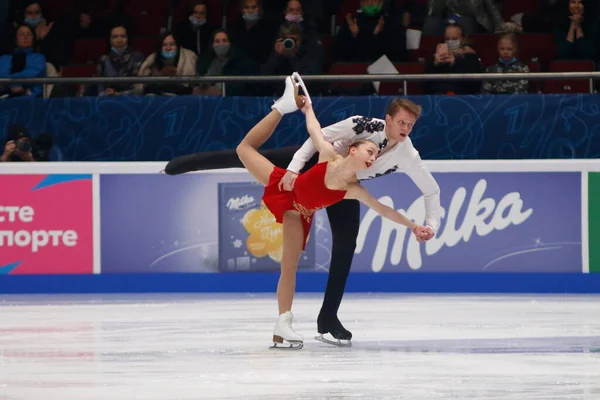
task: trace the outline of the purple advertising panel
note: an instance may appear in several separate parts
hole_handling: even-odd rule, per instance
[[[361,224],[353,266],[354,271],[407,272],[411,271],[434,272],[582,272],[581,225],[581,173],[436,173],[435,177],[440,187],[443,216],[441,226],[435,238],[419,245],[412,234],[393,222],[384,220],[366,207],[362,208]],[[364,182],[365,187],[381,201],[420,222],[426,217],[422,194],[405,174],[394,174]]]
[[[358,272],[582,272],[581,225],[581,173],[439,173],[433,174],[440,186],[443,215],[440,228],[434,239],[420,245],[403,227],[382,218],[364,206],[361,210],[361,223],[352,270]],[[205,272],[266,271],[277,270],[281,249],[277,236],[280,232],[269,213],[260,203],[262,188],[246,173],[214,173],[172,176],[142,174],[102,175],[100,181],[101,205],[101,273]],[[405,174],[396,173],[362,183],[377,199],[421,222],[426,217],[422,193]],[[326,212],[321,210],[316,213],[307,249],[300,259],[300,269],[304,271],[327,272],[330,263],[331,235]]]

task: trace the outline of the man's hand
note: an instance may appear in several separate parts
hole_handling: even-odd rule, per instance
[[[279,182],[278,187],[281,192],[283,190],[288,191],[292,191],[296,180],[298,176],[298,174],[288,170]]]
[[[15,152],[16,148],[16,144],[15,142],[11,140],[10,142],[9,140],[5,146],[4,153],[6,155],[10,155]]]

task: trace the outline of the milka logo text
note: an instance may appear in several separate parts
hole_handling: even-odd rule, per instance
[[[245,195],[244,196],[231,198],[227,201],[227,206],[229,210],[233,210],[237,211],[247,209],[255,204],[255,200],[253,196]]]
[[[457,224],[457,218],[467,198],[467,190],[462,187],[457,189],[444,216],[445,222],[443,229],[435,237],[424,244],[418,244],[411,232],[407,232],[407,228],[386,219],[382,219],[381,228],[372,260],[372,271],[380,272],[386,261],[391,238],[396,237],[389,255],[392,265],[397,265],[401,262],[406,238],[411,237],[406,246],[407,262],[414,271],[422,267],[422,248],[429,255],[434,255],[444,246],[453,247],[461,241],[468,242],[474,231],[480,236],[485,236],[494,231],[504,230],[511,225],[519,225],[525,221],[531,216],[533,209],[522,210],[523,202],[518,192],[508,193],[497,202],[491,198],[483,198],[488,183],[482,178],[475,186],[468,203],[464,218],[459,228]],[[373,236],[376,232],[370,232],[371,224],[380,216],[372,210],[368,210],[361,223],[357,244],[356,253],[363,252],[366,236]],[[398,210],[416,221],[425,221],[425,212],[423,196],[412,203],[406,212]],[[393,200],[386,196],[379,199],[382,203],[394,208]]]

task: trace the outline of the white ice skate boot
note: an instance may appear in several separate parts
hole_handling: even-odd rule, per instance
[[[310,96],[302,78],[301,77],[297,72],[292,73],[292,78],[294,82],[297,87],[302,89],[303,94],[306,98],[309,104],[313,104],[312,103]]]
[[[285,81],[285,89],[284,94],[270,107],[274,110],[277,110],[283,115],[294,112],[299,109],[298,102],[301,100],[297,97],[298,93],[298,86],[291,77],[287,77]]]
[[[303,336],[294,331],[292,327],[293,315],[291,311],[287,311],[279,316],[279,317],[273,332],[273,344],[272,348],[295,349],[301,349],[303,346]]]

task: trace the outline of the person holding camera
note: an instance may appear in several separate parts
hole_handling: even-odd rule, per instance
[[[24,162],[49,161],[49,154],[54,144],[53,138],[49,135],[45,133],[40,133],[34,141],[25,127],[18,125],[12,125],[9,129],[5,146],[4,151],[0,157],[0,162]]]
[[[3,154],[0,158],[0,162],[13,162],[18,161],[31,162],[35,161],[33,154],[33,148],[31,140],[25,129],[19,129],[20,127],[16,126],[11,129],[12,131],[5,146]]]
[[[290,75],[296,71],[301,75],[313,75],[322,73],[324,60],[324,53],[322,45],[317,40],[306,40],[303,30],[297,22],[283,22],[280,28],[273,50],[267,62],[262,69],[264,75]],[[283,91],[283,84],[277,84],[272,87],[272,92],[279,92]],[[308,90],[312,93],[316,93],[320,92],[315,85],[308,85]]]

